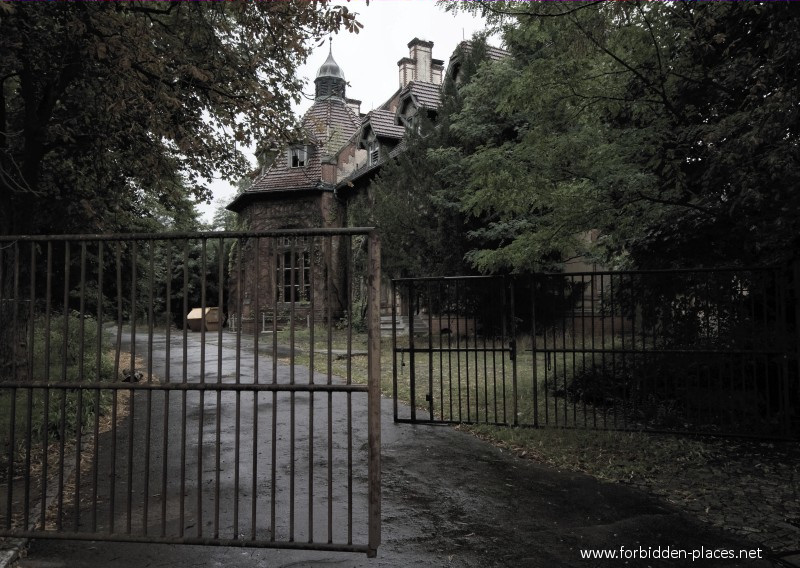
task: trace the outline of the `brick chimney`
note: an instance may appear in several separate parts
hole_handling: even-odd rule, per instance
[[[401,88],[405,87],[409,82],[414,81],[437,84],[441,84],[443,69],[443,60],[432,59],[432,54],[433,42],[423,40],[415,38],[408,43],[409,53],[409,57],[404,57],[398,61],[399,81]]]

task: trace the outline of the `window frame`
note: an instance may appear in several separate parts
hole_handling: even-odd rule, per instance
[[[309,162],[309,149],[307,145],[292,146],[288,152],[288,166],[293,169],[307,167]],[[295,156],[297,156],[297,164],[295,164]]]

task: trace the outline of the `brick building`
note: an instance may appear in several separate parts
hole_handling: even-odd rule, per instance
[[[408,43],[409,55],[398,61],[398,87],[379,108],[361,114],[360,101],[347,97],[345,74],[330,53],[315,77],[315,101],[302,119],[303,138],[281,146],[273,145],[264,167],[248,189],[238,195],[227,208],[239,214],[248,230],[257,231],[281,229],[337,228],[346,226],[348,201],[353,195],[365,190],[382,164],[403,150],[403,139],[407,128],[414,128],[422,113],[433,119],[440,105],[440,87],[444,73],[444,61],[433,58],[433,43],[415,38]],[[250,242],[243,247],[243,281],[242,315],[245,319],[257,317],[256,311],[265,311],[267,306],[276,306],[279,311],[294,299],[295,314],[305,318],[311,307],[311,297],[330,297],[334,305],[313,302],[317,318],[330,308],[335,314],[341,310],[346,280],[344,250],[322,251],[320,241],[299,237],[272,244],[265,241],[258,244],[258,249]],[[464,42],[451,59],[451,73],[458,74],[459,54],[470,44]],[[321,294],[323,285],[333,286],[332,294]],[[258,299],[249,297],[247,290],[258,289]],[[256,253],[260,259],[272,259],[255,263]],[[232,299],[238,296],[234,286]],[[257,276],[258,286],[252,286]]]

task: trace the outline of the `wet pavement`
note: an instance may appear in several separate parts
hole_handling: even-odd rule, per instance
[[[506,566],[773,566],[769,560],[716,558],[700,561],[654,558],[654,551],[719,556],[755,548],[753,544],[705,525],[637,490],[598,481],[586,475],[558,471],[521,458],[449,427],[394,425],[390,400],[384,400],[382,418],[382,544],[375,559],[357,553],[238,548],[207,546],[42,540],[32,542],[20,568],[170,567],[331,566],[461,566],[465,567]],[[297,394],[297,411],[292,417],[287,393],[255,395],[228,393],[187,394],[185,420],[179,392],[164,411],[164,394],[154,393],[149,405],[136,401],[132,414],[133,431],[126,430],[117,437],[133,440],[128,452],[135,455],[132,472],[118,465],[113,477],[120,480],[102,499],[93,519],[102,527],[112,521],[150,530],[193,534],[255,534],[262,538],[274,530],[277,539],[306,540],[312,530],[316,539],[330,530],[335,540],[344,539],[351,514],[354,543],[363,540],[366,530],[366,469],[365,395],[352,395],[353,457],[351,464],[353,490],[348,495],[347,423],[346,396],[335,395],[329,405],[326,395]],[[274,368],[278,382],[290,381],[290,369],[264,356],[255,358],[246,344],[238,358],[230,337],[225,337],[221,367],[214,357],[220,352],[212,337],[204,350],[209,378],[221,368],[223,381],[235,381],[237,367],[243,382],[259,366],[259,377],[269,381]],[[152,357],[154,375],[164,379],[168,360],[172,381],[182,373],[182,351],[171,346],[167,357],[165,337],[155,335]],[[593,548],[624,555],[628,560],[586,559],[580,554]],[[326,459],[328,409],[334,429],[332,459]],[[276,487],[275,524],[271,524],[270,487]],[[94,503],[82,505],[84,524],[93,516]],[[186,441],[185,459],[174,459],[182,436]],[[190,359],[200,353],[197,335],[191,337]],[[144,470],[157,472],[152,486],[144,487]],[[112,496],[123,507],[105,515]],[[277,441],[275,463],[270,456],[273,431]],[[167,499],[162,501],[156,480],[163,480]],[[149,444],[154,454],[147,460],[139,451]],[[294,443],[285,439],[294,417]],[[296,376],[308,376],[308,369],[295,367]],[[137,505],[137,495],[152,495]],[[167,448],[167,460],[156,449]],[[164,501],[166,516],[157,514]],[[328,510],[332,511],[333,525],[328,525]],[[166,430],[167,436],[146,434]],[[189,372],[186,380],[200,380]],[[136,347],[147,357],[146,346]],[[256,516],[250,515],[255,498]]]

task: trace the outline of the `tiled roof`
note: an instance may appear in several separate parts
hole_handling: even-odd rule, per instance
[[[486,53],[490,60],[497,61],[503,59],[511,55],[509,52],[503,49],[486,44]],[[456,49],[456,53],[459,48],[465,53],[470,53],[472,50],[472,41],[462,41]]]
[[[323,148],[323,155],[333,155],[342,147],[359,128],[361,120],[348,106],[344,101],[338,98],[330,98],[316,101],[303,117],[303,127],[309,134],[313,142]]]
[[[402,138],[399,142],[388,154],[388,158],[381,154],[379,161],[371,164],[367,163],[352,172],[347,176],[337,182],[337,188],[342,188],[351,185],[354,181],[379,168],[387,161],[397,157],[400,154],[406,149],[407,145],[406,139]]]
[[[230,205],[235,208],[240,197],[255,193],[296,190],[304,190],[322,187],[322,169],[321,165],[323,158],[338,151],[358,129],[360,120],[354,112],[339,98],[318,99],[303,117],[302,124],[308,137],[309,154],[307,166],[293,169],[288,162],[289,152],[285,149],[281,151],[270,168],[254,180],[250,187]]]
[[[400,100],[410,95],[414,98],[418,106],[428,109],[435,110],[439,108],[441,95],[440,86],[434,84],[414,81],[409,83],[400,94]]]
[[[368,113],[364,119],[364,124],[369,123],[376,135],[382,137],[397,139],[401,139],[405,133],[405,127],[395,124],[395,113],[387,110],[377,109]]]

